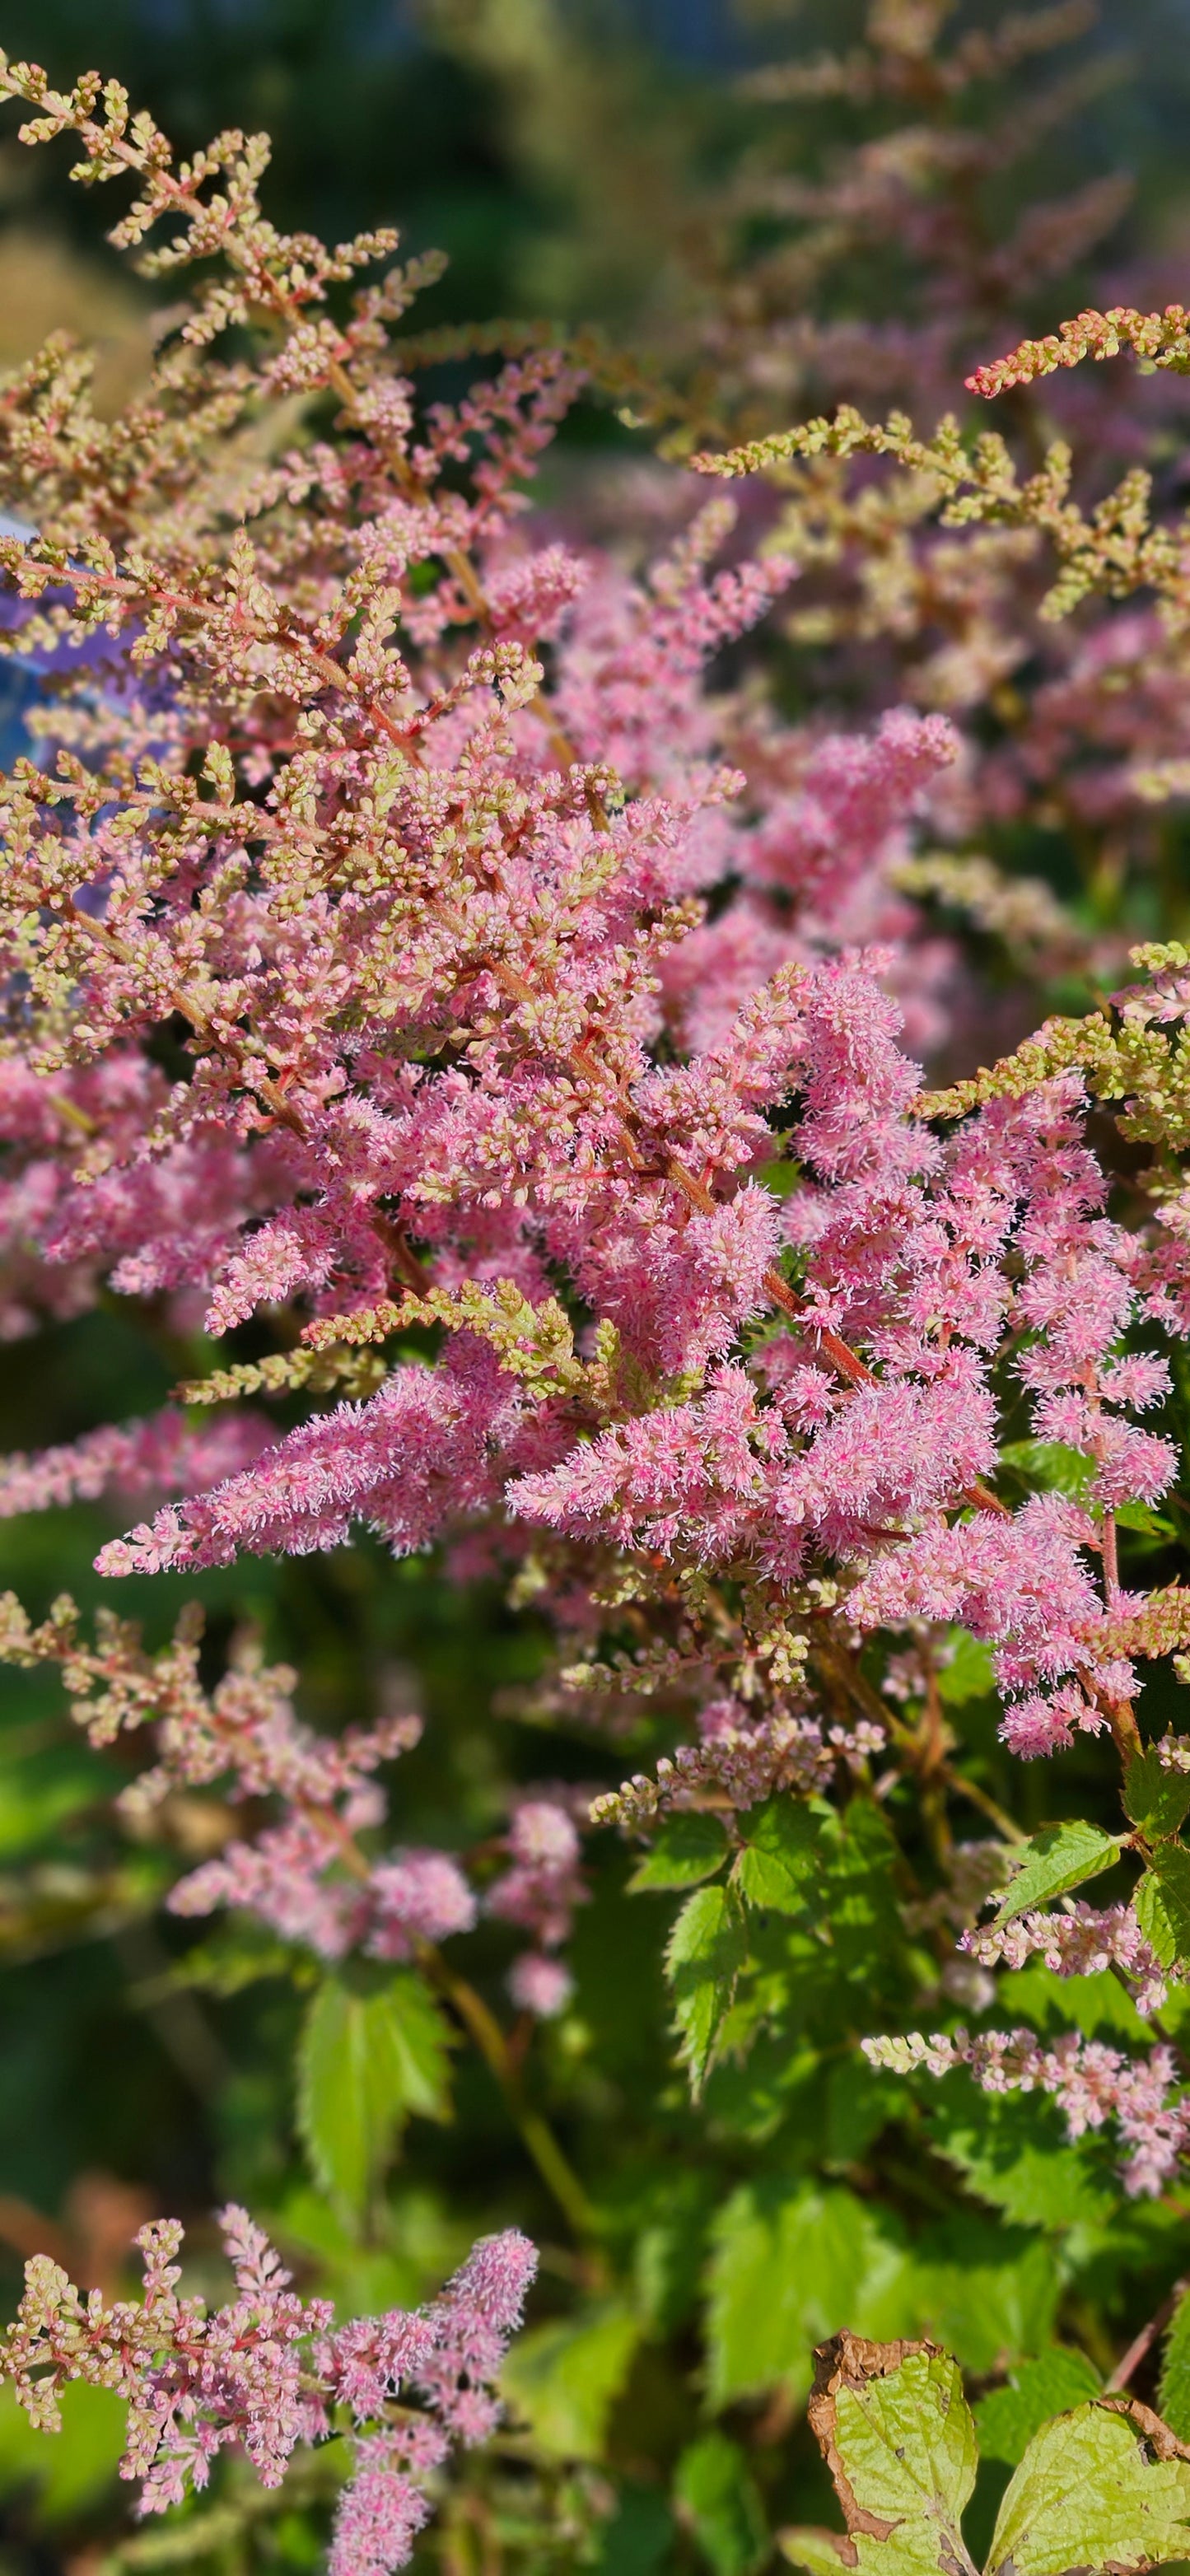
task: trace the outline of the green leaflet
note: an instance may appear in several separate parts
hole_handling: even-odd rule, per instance
[[[1032,2439],[1051,2417],[1099,2394],[1100,2378],[1089,2360],[1081,2351],[1055,2346],[1032,2361],[1022,2364],[1012,2375],[1011,2382],[987,2395],[974,2410],[981,2455],[1017,2466]]]
[[[624,2385],[639,2339],[639,2324],[625,2301],[609,2299],[592,2303],[576,2317],[547,2324],[522,2334],[513,2346],[501,2375],[501,2389],[513,2412],[530,2424],[536,2446],[550,2459],[593,2459],[601,2455],[608,2412]]]
[[[707,2357],[709,2395],[716,2407],[783,2385],[799,2394],[809,2387],[809,2348],[847,2316],[878,2331],[896,2331],[904,2319],[907,2251],[885,2219],[845,2187],[822,2190],[807,2181],[793,2185],[774,2179],[744,2183],[731,2195],[715,2224],[708,2280]]]
[[[1151,1748],[1129,1762],[1125,1776],[1123,1802],[1130,1820],[1152,1838],[1174,1835],[1190,1808],[1190,1774],[1164,1768],[1156,1748]]]
[[[802,1800],[775,1798],[740,1819],[744,1844],[732,1868],[732,1883],[753,1915],[789,1916],[801,1929],[792,1944],[779,1923],[771,1926],[768,1942],[760,1923],[749,1925],[751,1947],[766,1966],[788,1961],[795,1984],[858,1979],[869,1998],[904,1970],[905,1943],[896,1890],[897,1847],[886,1816],[872,1801],[855,1796],[841,1812],[818,1799]]]
[[[62,2387],[59,2397],[62,2420],[62,2436],[48,2442],[19,2407],[10,2385],[0,2390],[0,2496],[5,2498],[31,2488],[38,2492],[40,2508],[51,2524],[74,2522],[115,2486],[126,2437],[124,2405],[114,2390],[76,2382]]]
[[[674,2012],[693,2091],[696,2097],[716,2056],[723,2025],[747,1951],[741,1904],[733,1887],[718,1885],[698,1888],[686,1901],[673,1928],[666,1950],[666,1967],[674,1998]]]
[[[864,2576],[975,2576],[960,2522],[974,2487],[977,2461],[975,2430],[954,2361],[934,2344],[874,2343],[844,2332],[819,2349],[809,2419],[834,2481],[848,2536],[792,2529],[780,2535],[785,2555],[815,2576],[835,2576],[845,2566]],[[1091,2576],[1092,2570],[1127,2576],[1184,2558],[1190,2548],[1190,2462],[1173,2435],[1149,2410],[1120,2397],[1082,2402],[1035,2432],[1002,2500],[988,2559],[988,2576]],[[1062,2369],[1068,2378],[1079,2357],[1063,2353],[1034,2364],[1035,2371]]]
[[[946,1704],[959,1706],[994,1693],[996,1684],[990,1648],[962,1628],[949,1631],[948,1644],[951,1649],[950,1661],[940,1667],[937,1677],[939,1695]]]
[[[767,2558],[770,2542],[763,2507],[743,2449],[719,2430],[712,2430],[687,2447],[678,2460],[674,2481],[674,2497],[683,2521],[692,2530],[702,2554],[718,2576],[747,2576]]]
[[[982,2093],[965,2070],[957,2070],[942,2080],[928,2106],[927,2129],[936,2148],[963,2173],[972,2191],[1015,2223],[1057,2232],[1081,2225],[1101,2225],[1109,2218],[1118,2198],[1118,2191],[1096,2166],[1093,2140],[1067,2141],[1057,2107],[1048,2099],[1034,2095],[990,2096]]]
[[[298,2121],[317,2180],[339,2201],[358,2214],[364,2210],[406,2116],[414,2112],[437,2119],[448,2118],[448,2030],[438,2006],[414,1971],[385,1972],[383,1981],[328,1976],[313,1996],[305,2020],[298,2061]]]
[[[1084,2404],[1046,2426],[1031,2443],[1002,2501],[988,2562],[990,2576],[1061,2576],[1075,2568],[1142,2570],[1185,2557],[1190,2549],[1190,2460],[1148,2457],[1152,2444],[1140,2437],[1156,2425],[1158,2441],[1163,2428],[1145,2409],[1123,2407],[1118,2413],[1109,2401]]]
[[[1064,1978],[1035,1960],[1022,1970],[1004,1971],[998,1982],[1000,2006],[1012,2020],[1024,2019],[1043,2033],[1074,2027],[1085,2037],[1121,2037],[1135,2044],[1151,2039],[1151,2025],[1140,2015],[1124,1987],[1108,1971]]]
[[[728,1843],[722,1824],[713,1816],[692,1812],[675,1814],[664,1823],[647,1854],[641,1859],[628,1883],[629,1892],[670,1891],[697,1884],[714,1874],[728,1854]]]
[[[859,2570],[882,2576],[967,2576],[973,2567],[961,2537],[961,2514],[974,2488],[977,2460],[975,2431],[955,2362],[933,2345],[874,2344],[844,2332],[820,2349],[809,2419],[835,2482]],[[829,2561],[822,2552],[829,2535],[792,2531],[782,2534],[784,2554],[816,2575],[827,2564],[839,2565],[842,2553],[836,2542]]]
[[[733,1868],[733,1879],[746,1903],[758,1909],[798,1914],[803,1910],[818,1866],[818,1851],[824,1824],[835,1820],[819,1801],[805,1802],[774,1798],[744,1818],[745,1844]]]
[[[1007,1891],[994,1918],[999,1925],[1022,1913],[1074,1888],[1108,1868],[1119,1856],[1119,1840],[1086,1820],[1074,1819],[1042,1828],[1019,1853]]]
[[[1095,1474],[1095,1460],[1064,1444],[1033,1439],[1005,1444],[1000,1453],[1001,1463],[1016,1469],[1031,1485],[1081,1499]]]
[[[1178,1843],[1163,1843],[1156,1849],[1135,1894],[1135,1909],[1141,1927],[1161,1962],[1168,1967],[1176,1960],[1190,1960],[1190,1851]]]
[[[1114,1516],[1117,1527],[1148,1538],[1156,1544],[1163,1544],[1176,1537],[1175,1524],[1146,1505],[1134,1502],[1115,1506]],[[1142,1553],[1152,1553],[1151,1548]]]
[[[826,2110],[805,2106],[804,2090],[825,2047],[828,2066],[840,2068],[839,2029],[872,2027],[869,2016],[885,2007],[899,2014],[914,1992],[918,1974],[898,1902],[897,1847],[888,1819],[874,1800],[855,1795],[843,1810],[789,1795],[772,1799],[739,1818],[741,1842],[726,1888],[738,1907],[746,1949],[729,2007],[717,2029],[706,2100],[714,2122],[760,2141],[791,2115],[792,2095],[802,2094],[798,2117],[805,2136],[819,2135]],[[895,2112],[886,2090],[882,2107],[868,2086],[863,2128],[866,2143]],[[852,2123],[852,2137],[829,2145],[829,2157],[859,2152]]]
[[[1190,2292],[1182,2296],[1175,2312],[1166,2342],[1159,2388],[1161,2414],[1181,2440],[1190,2439]]]
[[[1051,2341],[1060,2282],[1051,2249],[1038,2236],[962,2212],[922,2231],[914,2246],[912,2264],[903,2283],[901,2332],[927,2336],[941,2343],[967,2369],[987,2374],[1005,2360],[1012,2362],[1037,2353]]]

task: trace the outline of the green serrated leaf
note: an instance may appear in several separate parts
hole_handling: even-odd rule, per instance
[[[1099,2169],[1093,2139],[1065,2140],[1060,2114],[1051,2100],[1035,2095],[984,2095],[964,2069],[943,2078],[930,2106],[928,2124],[934,2147],[963,2173],[971,2190],[1012,2222],[1057,2232],[1079,2225],[1101,2226],[1110,2216],[1119,2194]]]
[[[975,2576],[961,2533],[961,2515],[974,2487],[977,2461],[975,2431],[954,2360],[933,2345],[873,2344],[845,2332],[821,2349],[809,2420],[833,2476],[849,2531],[848,2562],[870,2576]],[[782,2533],[783,2552],[817,2576],[843,2559],[842,2549],[826,2533]]]
[[[963,2213],[923,2229],[915,2244],[911,2268],[903,2286],[911,2315],[900,2330],[927,2335],[945,2347],[964,2367],[983,2374],[1033,2356],[1052,2340],[1060,2281],[1051,2250],[1037,2234],[990,2223],[981,2215]]]
[[[415,1973],[391,1974],[376,1986],[336,1976],[326,1978],[311,2000],[303,2031],[298,2064],[298,2119],[315,2175],[324,2188],[358,2215],[364,2210],[406,2116],[413,2112],[440,2119],[448,2116],[447,2062],[448,2030],[439,2008]]]
[[[421,1978],[413,1970],[390,1975],[377,2002],[385,2008],[376,2017],[383,2034],[380,2047],[389,2053],[394,2091],[404,2112],[442,2121],[450,2118],[449,2063],[450,2034],[443,2013]]]
[[[989,2576],[1062,2576],[1074,2569],[1111,2569],[1121,2576],[1184,2558],[1190,2550],[1190,2461],[1151,2458],[1130,2415],[1102,2401],[1083,2404],[1044,2427],[1032,2440],[1003,2497],[989,2556]]]
[[[1119,1857],[1120,1841],[1087,1820],[1074,1819],[1042,1828],[1014,1857],[1013,1873],[994,1920],[1002,1925],[1021,1913],[1079,1886],[1111,1866]]]
[[[62,2421],[61,2436],[50,2441],[28,2421],[9,2385],[0,2389],[0,2496],[7,2498],[24,2488],[37,2493],[39,2514],[52,2524],[75,2521],[115,2488],[119,2462],[126,2443],[126,2405],[115,2390],[76,2382],[62,2387],[59,2398]]]
[[[976,2483],[975,2431],[954,2361],[934,2344],[870,2343],[845,2332],[820,2349],[808,2417],[833,2479],[847,2527],[847,2538],[820,2531],[782,2533],[784,2554],[816,2576],[834,2576],[845,2565],[861,2576],[976,2576],[962,2535],[961,2516]],[[1132,2576],[1185,2557],[1190,2547],[1190,2465],[1151,2413],[1123,2398],[1096,2398],[1059,2415],[1034,2433],[1001,2502],[988,2562],[988,2576]],[[1077,2364],[1076,2355],[1048,2355],[1036,2371]]]
[[[1024,2018],[1040,2031],[1075,2028],[1086,2038],[1117,2035],[1139,2044],[1151,2038],[1151,2026],[1137,2010],[1129,1994],[1109,1971],[1064,1978],[1035,1960],[1023,1970],[1005,1972],[998,1981],[998,2003],[1013,2021]]]
[[[809,2388],[811,2347],[848,2317],[871,2332],[900,2332],[912,2316],[909,2257],[895,2224],[849,2190],[773,2178],[745,2183],[733,2192],[715,2222],[708,2280],[707,2341],[709,2392],[716,2407],[781,2386],[800,2396]]]
[[[986,2395],[974,2411],[982,2457],[1004,2461],[1015,2467],[1022,2459],[1030,2441],[1050,2418],[1100,2393],[1100,2376],[1084,2353],[1056,2345],[1036,2359],[1019,2365],[1009,2384]]]
[[[712,1875],[726,1858],[729,1847],[722,1823],[711,1815],[693,1812],[676,1814],[665,1821],[648,1853],[641,1859],[628,1883],[628,1892],[671,1891],[698,1884]]]
[[[1181,2440],[1190,2440],[1190,2291],[1182,2296],[1175,2311],[1166,2341],[1159,2388],[1159,2403],[1162,2416]]]
[[[742,2447],[718,2430],[707,2433],[686,2448],[678,2460],[674,2478],[674,2497],[683,2523],[691,2530],[701,2553],[718,2576],[748,2576],[768,2555],[769,2535],[761,2499]]]
[[[1054,1491],[1079,1499],[1085,1493],[1096,1472],[1094,1459],[1064,1444],[1029,1439],[1004,1445],[1000,1452],[1001,1463],[1016,1469],[1033,1485],[1044,1490]]]
[[[1153,1839],[1174,1835],[1190,1808],[1190,1774],[1167,1769],[1162,1763],[1157,1748],[1150,1748],[1127,1764],[1122,1801],[1130,1821]]]
[[[741,1903],[731,1884],[700,1887],[686,1900],[671,1933],[666,1952],[666,1969],[674,1998],[674,2013],[693,2090],[697,2096],[716,2055],[723,2026],[747,1952]]]
[[[734,1865],[733,1880],[747,1904],[755,1908],[797,1914],[803,1911],[816,1869],[821,1832],[820,1816],[815,1804],[786,1797],[772,1799],[743,1818],[744,1845]]]
[[[519,2336],[503,2368],[500,2387],[513,2412],[529,2424],[537,2448],[549,2458],[583,2460],[601,2456],[608,2414],[627,2377],[641,2333],[638,2322],[624,2301],[609,2299],[592,2303],[576,2317],[546,2324]]]
[[[962,1705],[995,1692],[996,1687],[991,1648],[959,1627],[948,1632],[949,1660],[940,1665],[937,1676],[938,1694],[947,1705]]]
[[[1163,1965],[1169,1966],[1180,1960],[1190,1960],[1190,1851],[1180,1844],[1169,1842],[1158,1845],[1135,1892],[1134,1905],[1141,1928]]]
[[[1174,1524],[1165,1517],[1154,1512],[1149,1506],[1134,1502],[1115,1506],[1113,1517],[1118,1528],[1142,1535],[1164,1544],[1177,1535]]]

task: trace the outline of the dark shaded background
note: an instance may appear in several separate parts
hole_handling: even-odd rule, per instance
[[[411,248],[445,247],[452,268],[433,298],[432,316],[474,319],[502,312],[630,322],[649,309],[683,198],[712,182],[755,118],[732,97],[731,73],[775,54],[840,43],[860,15],[856,0],[434,0],[103,0],[0,0],[0,40],[11,55],[33,56],[61,83],[94,62],[124,80],[182,147],[194,147],[225,123],[267,128],[275,141],[269,201],[278,220],[336,237],[368,224],[397,220]],[[1137,197],[1120,247],[1170,231],[1190,198],[1183,147],[1190,102],[1190,11],[1185,0],[1108,0],[1080,51],[1113,58],[1103,89],[1044,150],[1045,193],[1118,165],[1137,176]],[[30,158],[9,138],[0,147],[0,192],[5,226],[90,251],[113,279],[126,274],[100,244],[107,209],[67,182],[65,151]],[[0,294],[0,342],[30,335],[34,285],[14,278]],[[809,149],[846,130],[846,112],[819,106],[804,114]],[[994,20],[995,7],[961,8],[960,24]]]

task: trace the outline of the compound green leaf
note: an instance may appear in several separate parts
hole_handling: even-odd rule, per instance
[[[1054,2102],[1038,2095],[983,2095],[964,2069],[944,2078],[929,2106],[929,2131],[938,2151],[961,2170],[973,2192],[1016,2224],[1058,2232],[1079,2225],[1101,2226],[1110,2216],[1119,2191],[1098,2167],[1094,2138],[1068,2142]]]
[[[728,1854],[728,1843],[722,1824],[713,1816],[695,1812],[678,1814],[666,1820],[647,1854],[641,1859],[628,1883],[629,1892],[670,1891],[696,1885],[714,1874]]]
[[[923,2229],[914,2245],[912,2278],[913,2310],[910,2331],[931,2337],[955,2356],[964,2368],[986,2375],[1002,2360],[1012,2363],[1035,2355],[1052,2339],[1060,2279],[1051,2247],[1035,2232],[997,2225],[974,2212],[959,2214]]]
[[[981,2455],[1017,2466],[1035,2434],[1053,2417],[1099,2394],[1100,2376],[1084,2353],[1055,2345],[1035,2359],[1022,2364],[1014,2371],[1010,2383],[989,2393],[974,2410]]]
[[[1025,1969],[1005,1972],[998,1981],[998,2007],[1013,2020],[1028,2020],[1040,2033],[1076,2028],[1084,2037],[1120,2037],[1142,2045],[1151,2035],[1151,2027],[1139,2012],[1125,1988],[1107,1971],[1063,1977],[1034,1959]]]
[[[815,2386],[809,2407],[810,2422],[834,2481],[851,2545],[847,2558],[868,2576],[974,2576],[961,2531],[961,2514],[974,2488],[977,2460],[975,2432],[955,2362],[933,2344],[871,2343],[845,2332],[819,2350]],[[817,2575],[831,2564],[829,2534],[793,2532],[781,2535],[785,2554]],[[843,2554],[834,2543],[835,2566]]]
[[[678,2460],[674,2481],[674,2497],[683,2523],[692,2531],[700,2551],[717,2576],[748,2576],[768,2555],[769,2534],[761,2500],[742,2447],[719,2430],[711,2430],[686,2448]]]
[[[1155,2567],[1190,2555],[1190,2460],[1150,2455],[1174,2446],[1154,2416],[1121,2400],[1086,2403],[1046,2425],[1032,2440],[1003,2497],[989,2556],[989,2576],[1066,2576],[1066,2571],[1111,2569],[1116,2576]]]
[[[1001,1924],[1078,1886],[1111,1866],[1119,1858],[1119,1841],[1085,1819],[1074,1819],[1042,1828],[1021,1850],[994,1921]]]
[[[709,2395],[718,2406],[783,2385],[798,2395],[809,2388],[811,2347],[848,2317],[876,2332],[898,2331],[908,2313],[907,2252],[895,2233],[860,2197],[841,2187],[824,2190],[807,2181],[791,2184],[773,2180],[744,2183],[730,2196],[715,2225],[708,2279],[707,2350]]]
[[[1176,2308],[1166,2343],[1159,2389],[1159,2403],[1162,2416],[1181,2440],[1190,2440],[1190,2291],[1182,2297]]]
[[[1133,1903],[1142,1929],[1163,1965],[1172,1965],[1175,1960],[1190,1960],[1190,1850],[1177,1843],[1160,1844],[1137,1888]]]
[[[673,1993],[675,2017],[694,2094],[698,2094],[714,2059],[747,1950],[741,1904],[732,1886],[715,1885],[698,1888],[688,1899],[673,1926],[666,1952],[666,1969]]]
[[[1168,1769],[1162,1764],[1157,1748],[1150,1748],[1130,1762],[1125,1775],[1123,1802],[1130,1820],[1151,1837],[1159,1838],[1174,1834],[1190,1809],[1190,1773]]]
[[[773,1799],[744,1818],[744,1847],[735,1864],[733,1878],[747,1904],[758,1909],[797,1914],[804,1909],[817,1866],[821,1829],[820,1815],[810,1803],[786,1797]]]
[[[448,2031],[440,2010],[415,1972],[388,1974],[381,1983],[328,1976],[310,2000],[298,2060],[298,2120],[316,2178],[327,2191],[357,2214],[363,2211],[406,2116],[413,2112],[440,2119],[448,2116],[447,2065]]]

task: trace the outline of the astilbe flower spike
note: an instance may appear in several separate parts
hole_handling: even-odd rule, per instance
[[[1159,2011],[1167,1996],[1167,1977],[1130,1904],[1101,1910],[1070,1901],[1067,1911],[1052,1914],[1029,1908],[1003,1925],[965,1932],[959,1946],[987,1967],[1002,1964],[1012,1969],[1022,1968],[1030,1957],[1039,1956],[1053,1973],[1066,1976],[1094,1975],[1109,1970],[1121,1972],[1142,2014]]]
[[[97,2290],[82,2298],[60,2267],[43,2255],[29,2261],[19,2314],[0,2345],[0,2372],[37,2428],[60,2431],[59,2391],[72,2380],[113,2389],[128,2405],[128,2430],[121,2476],[141,2480],[140,2513],[159,2513],[208,2483],[214,2459],[230,2444],[244,2450],[265,2487],[279,2487],[296,2446],[326,2439],[341,2409],[354,2429],[355,2471],[340,2496],[330,2563],[335,2576],[384,2576],[405,2564],[431,2508],[425,2480],[446,2460],[453,2442],[481,2442],[500,2419],[492,2388],[536,2269],[536,2250],[515,2229],[483,2240],[430,2307],[336,2325],[330,2302],[301,2299],[263,2231],[237,2206],[228,2206],[218,2221],[236,2284],[234,2298],[216,2311],[179,2291],[182,2230],[176,2221],[154,2221],[137,2235],[145,2270],[143,2299],[106,2303]]]
[[[1030,2030],[968,2032],[962,2028],[951,2034],[888,2036],[863,2041],[864,2052],[873,2065],[903,2074],[922,2067],[937,2078],[960,2066],[967,2067],[982,2090],[995,2094],[1039,2090],[1051,2096],[1062,2110],[1071,2139],[1113,2123],[1125,2149],[1124,2180],[1131,2195],[1156,2195],[1166,2187],[1190,2138],[1190,2104],[1179,2092],[1179,2070],[1173,2048],[1157,2044],[1145,2060],[1128,2058],[1117,2048],[1067,2032],[1048,2047]]]

